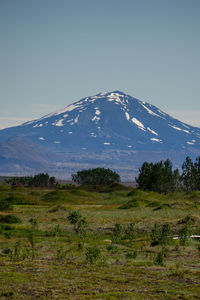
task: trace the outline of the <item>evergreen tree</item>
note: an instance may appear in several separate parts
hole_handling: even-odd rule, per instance
[[[195,162],[194,165],[194,178],[195,184],[194,182],[195,188],[195,190],[200,190],[200,156],[198,157],[197,157]]]
[[[139,170],[139,175],[136,179],[136,181],[138,185],[138,187],[144,190],[150,190],[152,187],[152,181],[153,169],[153,165],[152,163],[144,162]]]
[[[195,170],[194,165],[190,157],[188,155],[182,165],[182,176],[181,176],[183,184],[187,192],[194,189],[195,187]]]
[[[136,182],[137,182],[139,188],[145,190],[150,190],[155,191],[161,193],[165,193],[174,192],[179,185],[180,179],[179,172],[177,169],[173,171],[172,164],[170,160],[163,161],[161,161],[157,163],[150,163],[144,162],[139,172],[138,178],[136,178]]]

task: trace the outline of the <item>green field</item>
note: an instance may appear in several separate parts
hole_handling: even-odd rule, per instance
[[[133,188],[118,186],[112,188],[104,187],[75,187],[68,185],[58,189],[16,188],[0,185],[0,191],[0,299],[200,299],[200,241],[190,238],[191,234],[200,234],[200,192],[179,192],[172,194],[163,195],[152,192],[144,192]],[[165,224],[169,224],[171,232],[167,239],[153,244],[152,232],[155,222],[160,229]],[[74,211],[79,212],[81,218],[86,220],[79,228],[69,222],[68,215]],[[178,239],[171,239],[173,235],[179,234],[185,227],[188,231],[184,240]],[[11,206],[6,209],[1,205],[6,202]],[[11,215],[16,217],[5,217]]]

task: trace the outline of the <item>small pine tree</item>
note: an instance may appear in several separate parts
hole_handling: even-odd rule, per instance
[[[194,189],[195,187],[195,170],[194,165],[190,157],[188,156],[187,156],[184,163],[182,165],[182,174],[181,178],[184,186],[187,192]]]
[[[86,261],[91,264],[94,264],[100,256],[101,253],[100,249],[99,249],[96,247],[90,247],[88,248],[87,249],[87,250],[85,254],[86,256]]]

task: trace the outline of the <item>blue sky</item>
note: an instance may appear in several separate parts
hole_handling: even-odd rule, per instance
[[[44,115],[67,105],[84,97],[105,91],[120,90],[156,106],[175,117],[200,128],[200,0],[70,0],[0,0],[0,128],[18,124]]]

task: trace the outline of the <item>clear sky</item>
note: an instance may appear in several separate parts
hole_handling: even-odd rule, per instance
[[[190,124],[200,127],[200,0],[0,0],[0,128],[6,127],[37,118],[67,105],[84,97],[107,91],[120,90],[142,100],[149,102],[175,117]]]

